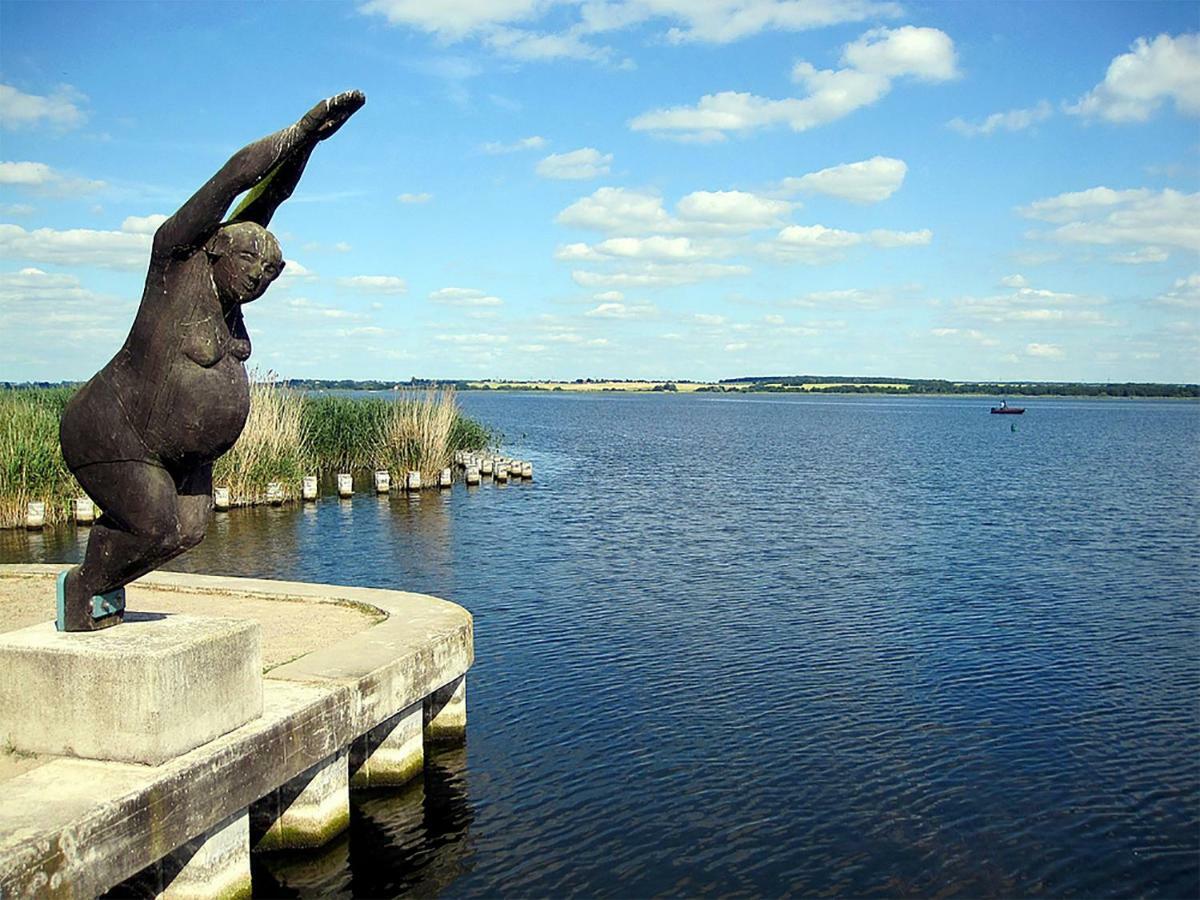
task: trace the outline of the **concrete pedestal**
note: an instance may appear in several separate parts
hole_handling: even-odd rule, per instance
[[[279,787],[251,806],[251,819],[253,850],[260,851],[320,847],[327,843],[347,828],[350,820],[347,752],[342,750]]]
[[[429,744],[458,744],[465,740],[466,730],[466,679],[464,675],[434,692],[424,700],[424,737]]]
[[[229,732],[258,717],[262,710],[260,626],[250,621],[131,612],[117,627],[90,633],[57,632],[52,621],[0,635],[0,744],[20,751],[158,765]]]
[[[424,765],[423,726],[423,703],[416,703],[372,729],[353,743],[350,755],[350,786],[355,789],[401,786],[422,773]]]

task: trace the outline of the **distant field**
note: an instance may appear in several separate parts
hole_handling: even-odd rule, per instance
[[[467,383],[467,389],[531,390],[589,392],[606,391],[649,392],[667,382],[655,381],[593,381],[589,383],[558,382],[483,381]],[[910,386],[905,384],[882,382],[877,383],[823,382],[814,382],[787,386],[791,389],[805,390],[834,389],[841,387],[870,387],[882,389],[907,390]],[[751,385],[684,382],[671,382],[680,394],[704,390],[745,391]]]

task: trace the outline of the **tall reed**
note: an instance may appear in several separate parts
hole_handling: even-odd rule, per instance
[[[499,443],[498,437],[481,423],[463,416],[451,390],[399,396],[396,400],[378,398],[358,399],[328,395],[314,397],[279,387],[270,372],[252,385],[250,414],[240,439],[214,466],[214,485],[229,487],[233,503],[243,505],[265,502],[268,483],[280,482],[285,500],[297,497],[303,474],[386,468],[398,476],[409,470],[420,470],[424,484],[434,483],[437,472],[448,465],[456,450],[481,450]],[[58,442],[58,422],[74,388],[0,390],[0,527],[23,526],[29,500],[45,500],[48,524],[67,521],[69,500],[84,494],[65,466]]]
[[[265,502],[268,483],[277,482],[282,486],[284,500],[298,496],[300,484],[309,462],[304,438],[303,411],[306,401],[303,394],[276,386],[274,373],[269,373],[265,378],[252,384],[250,412],[241,435],[232,448],[218,460],[214,467],[213,484],[228,486],[235,503],[245,506]]]
[[[48,523],[62,522],[68,518],[67,499],[81,494],[66,466],[60,450],[58,431],[61,414],[74,389],[70,388],[35,389],[0,390],[0,527],[23,525],[29,501],[46,502],[46,519]]]

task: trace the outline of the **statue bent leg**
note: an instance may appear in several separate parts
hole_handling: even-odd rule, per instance
[[[120,623],[119,614],[95,620],[92,614],[92,596],[115,590],[184,552],[202,541],[211,513],[211,464],[204,464],[176,479],[166,468],[146,461],[127,461],[88,463],[73,474],[90,497],[99,504],[104,513],[92,528],[83,563],[69,570],[65,583],[65,618],[67,631],[90,631]]]

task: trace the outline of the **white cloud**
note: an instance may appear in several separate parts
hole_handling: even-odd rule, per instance
[[[59,86],[54,93],[44,96],[25,93],[10,85],[0,83],[0,125],[11,130],[45,124],[61,129],[75,128],[82,124],[86,117],[79,105],[87,99],[82,94],[68,85]]]
[[[1025,349],[1026,355],[1031,357],[1047,359],[1061,359],[1066,355],[1060,345],[1045,343],[1028,343]]]
[[[485,38],[486,45],[505,56],[524,61],[539,61],[561,59],[580,59],[604,62],[612,56],[610,48],[593,46],[582,40],[579,33],[573,30],[556,33],[541,33],[512,28],[496,27]]]
[[[619,291],[605,291],[593,295],[593,299],[604,302],[619,302],[624,300],[625,295]]]
[[[314,281],[319,277],[316,273],[306,267],[298,261],[289,259],[285,259],[285,265],[280,277],[281,281],[285,284],[303,281]]]
[[[27,161],[19,162],[0,162],[0,185],[20,187],[41,193],[64,194],[75,194],[94,191],[106,187],[105,182],[79,178],[62,174],[44,163]]]
[[[671,230],[672,220],[663,207],[662,199],[655,194],[631,189],[612,187],[602,187],[589,196],[576,201],[558,214],[555,221],[566,226],[609,232],[644,233],[651,232],[663,232]]]
[[[482,290],[454,287],[447,287],[432,292],[428,297],[432,302],[459,307],[493,307],[502,305],[503,301],[498,297],[487,294]]]
[[[508,335],[500,335],[489,333],[476,333],[472,334],[445,334],[437,335],[436,339],[443,342],[466,345],[495,345],[508,343],[509,339]]]
[[[818,224],[814,225],[791,225],[783,228],[771,242],[759,245],[759,251],[766,256],[782,261],[796,261],[811,264],[822,264],[842,259],[848,249],[862,245],[885,249],[928,245],[932,240],[932,232],[927,229],[909,232],[878,229],[863,233],[831,228]]]
[[[876,203],[887,199],[901,187],[907,172],[907,164],[901,160],[887,157],[877,156],[867,160],[835,166],[801,176],[785,178],[781,185],[786,192],[813,192],[836,197],[858,203]]]
[[[630,129],[694,141],[722,140],[728,133],[742,133],[783,124],[799,132],[839,119],[884,97],[890,90],[894,79],[905,76],[932,83],[958,77],[953,41],[945,33],[933,28],[905,26],[895,29],[877,28],[843,48],[841,70],[819,70],[805,60],[795,64],[791,76],[807,91],[804,97],[774,100],[743,92],[729,91],[706,95],[693,106],[680,106],[646,112],[629,121]]]
[[[543,137],[535,135],[520,139],[512,143],[488,142],[482,145],[480,149],[484,153],[490,155],[499,155],[543,148],[547,142]]]
[[[1148,120],[1167,99],[1173,101],[1178,112],[1191,116],[1200,115],[1200,34],[1192,33],[1174,37],[1162,33],[1152,40],[1141,37],[1134,42],[1130,51],[1113,59],[1103,81],[1066,110],[1070,113],[1089,118],[1097,118],[1116,123],[1141,122]]]
[[[609,173],[613,158],[612,154],[602,154],[594,148],[587,147],[561,154],[552,154],[542,159],[536,166],[536,173],[543,178],[561,180],[580,180],[596,178]]]
[[[1026,326],[1089,327],[1111,326],[1118,324],[1107,318],[1096,308],[1106,304],[1103,298],[1029,287],[1019,287],[1008,293],[979,298],[965,297],[956,299],[953,304],[954,311],[964,317],[999,324],[1018,324]]]
[[[131,216],[124,218],[119,230],[126,233],[152,235],[157,231],[158,227],[164,223],[168,217],[163,214],[152,214],[145,216]]]
[[[556,252],[555,257],[562,261],[632,259],[651,259],[667,261],[682,261],[702,259],[721,255],[715,248],[697,243],[686,237],[649,236],[644,238],[634,237],[611,238],[593,245],[575,243],[562,246]]]
[[[732,342],[734,343],[729,343],[724,346],[725,351],[730,352],[739,352],[748,349],[749,345],[747,342]]]
[[[407,26],[437,35],[446,40],[457,40],[471,34],[489,30],[495,26],[532,19],[541,15],[549,5],[545,0],[448,0],[432,4],[425,0],[368,0],[357,8],[364,14],[381,14],[392,25]]]
[[[738,233],[778,226],[795,204],[742,191],[697,191],[684,196],[676,205],[676,217],[668,214],[658,194],[631,189],[604,187],[570,205],[559,213],[555,221],[563,225],[626,235],[654,233]]]
[[[890,292],[883,290],[872,290],[852,288],[813,292],[785,301],[782,305],[802,307],[855,307],[865,309],[874,309],[889,305],[893,301]]]
[[[258,312],[273,317],[287,317],[292,314],[307,318],[349,320],[361,320],[367,318],[364,314],[326,304],[316,302],[308,298],[301,297],[283,300],[282,304],[271,304]]]
[[[403,193],[397,196],[398,203],[406,204],[424,204],[430,202],[433,198],[433,194],[426,192],[419,193]]]
[[[408,288],[406,280],[400,277],[384,275],[359,275],[338,278],[338,283],[342,286],[373,293],[400,294],[406,293]]]
[[[747,274],[750,270],[744,265],[727,265],[708,263],[673,263],[641,262],[618,271],[604,272],[577,270],[572,272],[572,279],[579,285],[589,288],[646,288],[669,287],[698,283],[710,280]]]
[[[794,204],[781,200],[768,198],[742,191],[696,191],[685,196],[677,203],[676,210],[681,222],[678,228],[723,232],[745,232],[777,226],[791,210]]]
[[[584,314],[590,317],[620,319],[641,319],[651,317],[657,313],[657,308],[651,304],[639,304],[631,305],[618,302],[604,302]]]
[[[1184,278],[1178,279],[1174,282],[1173,289],[1162,294],[1153,301],[1156,305],[1187,309],[1200,310],[1200,273],[1194,273]]]
[[[47,346],[74,348],[68,358],[56,358],[56,365],[66,366],[53,377],[85,377],[103,362],[105,355],[112,352],[126,334],[137,304],[132,300],[99,294],[84,287],[75,276],[63,274],[51,274],[32,266],[13,272],[0,272],[0,356],[8,365],[23,363],[35,366],[45,361]]]
[[[1186,194],[1170,189],[1156,191],[1149,189],[1115,190],[1102,186],[1083,191],[1067,193],[1037,201],[1019,210],[1026,217],[1057,224],[1057,228],[1045,233],[1036,233],[1032,236],[1061,242],[1103,245],[1149,245],[1160,249],[1171,247],[1200,251],[1200,193]]]
[[[1016,109],[992,114],[977,123],[971,123],[961,118],[951,119],[946,126],[966,137],[987,136],[999,131],[1015,132],[1026,129],[1049,118],[1052,114],[1052,107],[1047,101],[1043,100],[1031,108]]]
[[[151,245],[151,236],[121,231],[102,231],[86,229],[59,230],[44,228],[27,231],[19,226],[10,224],[0,224],[0,257],[18,259],[69,266],[94,266],[111,269],[133,270],[144,269],[148,262]]]
[[[1136,265],[1160,263],[1169,260],[1169,253],[1160,247],[1150,246],[1144,246],[1128,252],[1115,254],[1109,257],[1114,262],[1126,265]]]
[[[1013,274],[1008,276],[1003,277],[1000,282],[1002,286],[1014,288],[1022,288],[1030,286],[1028,280],[1022,274]]]
[[[699,324],[710,326],[720,326],[725,324],[728,320],[725,316],[717,314],[713,314],[697,313],[693,317]]]

